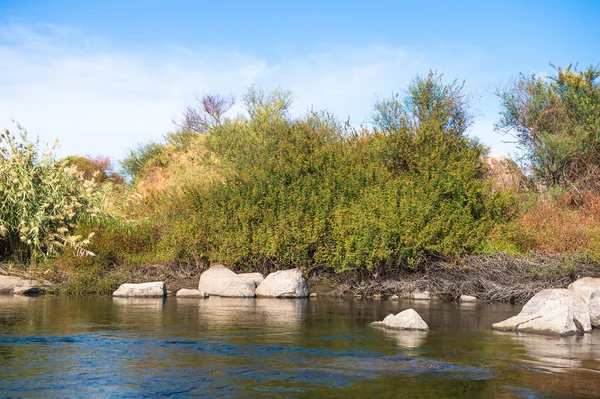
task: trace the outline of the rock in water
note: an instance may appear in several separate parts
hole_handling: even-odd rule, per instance
[[[561,336],[572,335],[591,331],[590,315],[586,304],[582,297],[567,289],[546,289],[541,291],[528,301],[518,315],[501,322],[493,324],[492,328],[501,331],[511,331]]]
[[[414,309],[410,308],[401,312],[396,315],[390,314],[380,322],[375,322],[371,323],[371,326],[376,327],[380,327],[393,329],[410,330],[429,330],[428,326],[420,316]]]
[[[582,296],[587,303],[595,290],[600,290],[600,278],[583,277],[577,280],[569,285],[568,289]]]
[[[279,271],[269,274],[256,289],[256,296],[261,297],[292,298],[304,298],[309,296],[308,284],[301,271],[299,268]]]
[[[257,281],[262,281],[262,275],[259,273],[250,273],[238,275],[223,265],[214,265],[206,271],[202,273],[199,282],[199,290],[203,296],[208,296],[212,295],[226,297],[255,297]]]
[[[0,294],[15,294],[29,296],[35,295],[39,294],[41,290],[37,287],[35,287],[34,283],[28,280],[19,277],[11,276],[0,275]]]
[[[478,299],[474,296],[468,295],[461,295],[459,301],[462,302],[476,302],[477,300]]]
[[[431,295],[429,291],[414,291],[411,295],[411,299],[416,300],[431,300]]]
[[[587,305],[589,310],[592,327],[600,328],[600,278],[585,277],[580,279],[579,279],[569,285],[568,289],[578,294],[583,298]]]
[[[133,284],[122,284],[113,294],[114,297],[165,297],[167,294],[166,284],[163,282],[147,282],[149,283]]]
[[[195,289],[187,289],[183,288],[183,289],[178,290],[176,294],[176,297],[185,298],[204,298],[205,296],[199,290]]]
[[[237,273],[238,277],[251,280],[254,282],[257,288],[264,279],[264,277],[261,273],[255,272],[253,273],[242,273],[238,274]]]

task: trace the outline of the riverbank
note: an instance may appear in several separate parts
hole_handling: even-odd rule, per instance
[[[366,298],[387,299],[393,296],[408,298],[417,296],[443,299],[449,301],[458,301],[462,295],[474,296],[481,300],[503,302],[524,303],[544,288],[565,288],[573,281],[581,277],[600,277],[600,265],[575,256],[538,255],[518,258],[502,254],[491,256],[468,256],[458,260],[434,259],[427,262],[418,270],[403,268],[376,273],[372,272],[348,272],[337,274],[317,269],[303,270],[309,282],[310,292],[322,296],[342,297],[347,296]],[[121,283],[139,283],[151,281],[165,281],[169,292],[173,294],[181,288],[197,288],[200,275],[204,270],[198,267],[185,267],[166,264],[157,264],[134,268],[114,266],[100,271],[79,272],[62,270],[55,265],[49,265],[26,268],[21,264],[3,268],[2,273],[15,275],[33,280],[49,294],[70,295],[110,295]]]

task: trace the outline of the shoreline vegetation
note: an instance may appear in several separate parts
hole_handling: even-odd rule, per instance
[[[543,288],[564,288],[580,276],[600,277],[600,101],[599,68],[556,68],[556,76],[521,76],[496,92],[502,107],[495,130],[513,136],[522,154],[518,164],[508,158],[490,157],[487,148],[469,134],[474,116],[461,81],[446,82],[436,71],[414,79],[407,89],[375,103],[371,121],[356,128],[325,111],[311,110],[300,116],[291,115],[292,95],[288,91],[250,88],[241,100],[244,111],[233,115],[234,98],[208,94],[184,109],[175,131],[162,142],[140,144],[121,161],[121,173],[116,172],[108,159],[73,156],[57,160],[52,149],[44,154],[19,125],[19,134],[3,133],[0,137],[0,271],[41,280],[53,292],[71,295],[108,294],[121,284],[163,280],[172,288],[195,287],[203,270],[220,262],[236,272],[268,273],[300,266],[316,294],[388,296],[426,290],[447,300],[456,300],[462,295],[474,295],[484,300],[525,302]]]

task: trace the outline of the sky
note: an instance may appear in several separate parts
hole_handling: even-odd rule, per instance
[[[576,62],[581,67],[600,64],[600,1],[524,1],[328,1],[171,1],[0,0],[0,127],[15,131],[15,120],[46,144],[59,139],[58,155],[110,156],[116,161],[141,142],[160,141],[167,132],[175,130],[174,120],[186,104],[193,104],[196,96],[214,92],[239,97],[251,86],[267,89],[281,88],[293,91],[294,113],[300,115],[310,109],[326,109],[357,126],[370,120],[374,102],[394,93],[402,93],[413,78],[434,69],[444,74],[444,81],[465,80],[465,93],[469,95],[477,118],[470,134],[489,146],[492,154],[514,154],[515,148],[510,138],[493,131],[500,110],[495,91],[522,73],[553,74],[553,64],[563,67]]]

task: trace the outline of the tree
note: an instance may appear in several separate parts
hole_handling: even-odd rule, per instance
[[[198,133],[204,133],[213,126],[221,124],[224,116],[232,107],[235,103],[234,96],[224,96],[217,94],[207,94],[201,97],[196,95],[196,106],[187,105],[184,109],[180,121],[173,121],[176,125],[183,129]]]
[[[600,190],[600,85],[597,80],[600,75],[600,68],[591,66],[581,72],[576,66],[570,65],[566,68],[555,67],[556,76],[520,75],[514,82],[496,91],[501,103],[500,119],[495,125],[495,130],[503,134],[508,134],[514,137],[518,146],[523,152],[526,161],[531,168],[534,178],[548,186],[557,185],[571,188]]]

